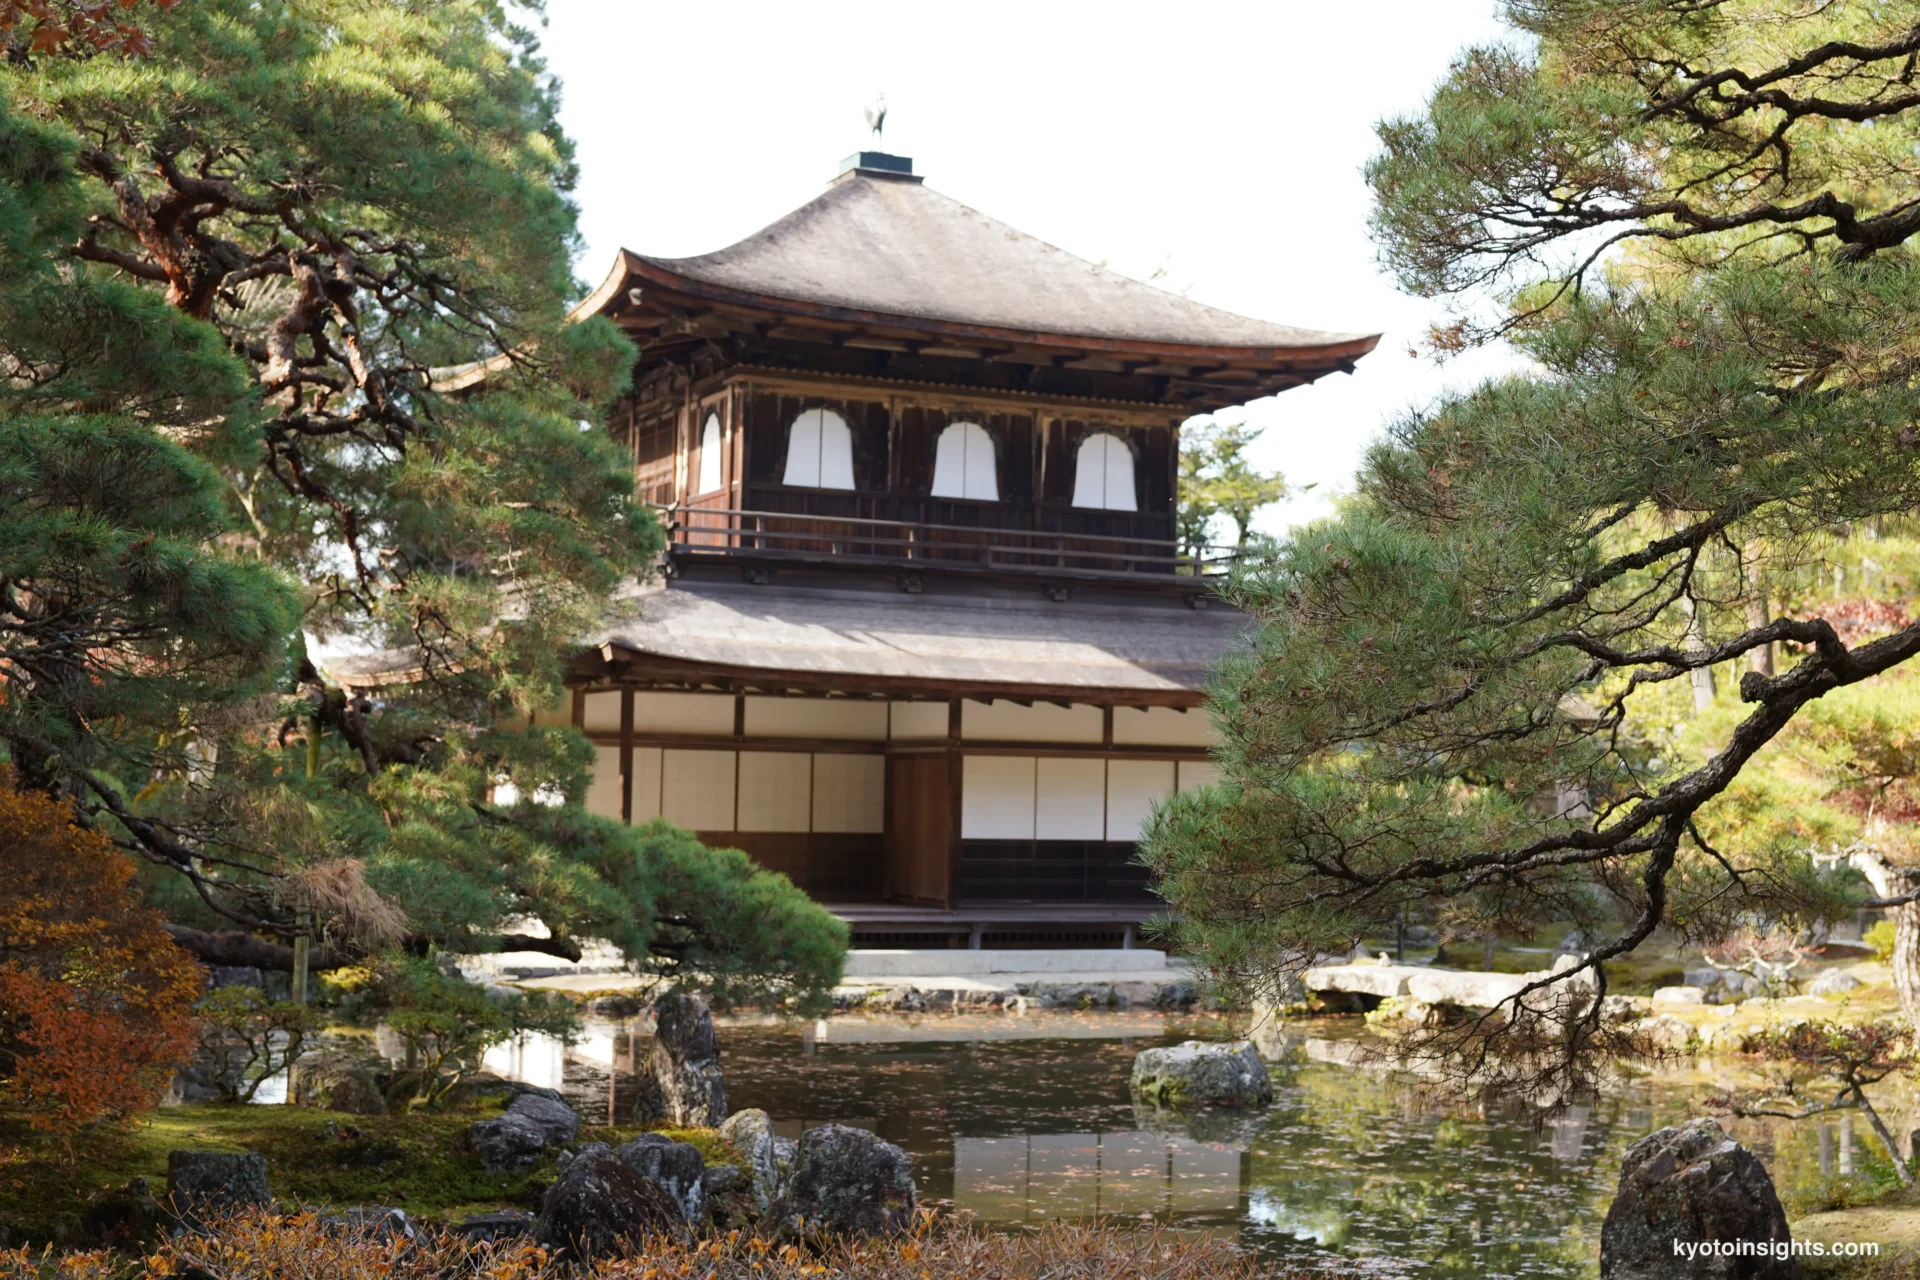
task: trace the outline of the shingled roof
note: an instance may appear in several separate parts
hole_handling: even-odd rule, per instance
[[[1356,357],[1372,347],[1378,335],[1323,332],[1255,319],[1208,306],[1103,268],[956,201],[910,177],[854,169],[816,198],[733,246],[695,257],[670,258],[628,253],[643,275],[658,273],[758,303],[784,299],[837,311],[958,323],[991,330],[1069,335],[1122,341],[1227,348],[1312,349],[1353,346]]]
[[[604,628],[598,650],[610,661],[695,680],[740,678],[762,688],[799,687],[881,692],[894,682],[925,688],[945,686],[962,695],[1017,697],[1092,694],[1174,705],[1198,705],[1208,672],[1250,626],[1245,616],[1223,607],[1196,611],[1179,602],[1110,604],[970,594],[910,595],[893,590],[827,590],[705,581],[649,591],[631,600]]]

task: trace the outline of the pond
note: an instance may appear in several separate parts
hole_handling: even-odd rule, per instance
[[[1171,1125],[1130,1105],[1127,1082],[1133,1056],[1142,1048],[1225,1033],[1219,1021],[1146,1015],[1032,1014],[1022,1017],[839,1019],[821,1023],[723,1022],[719,1030],[730,1107],[765,1109],[787,1137],[828,1121],[868,1128],[914,1155],[921,1200],[950,1203],[989,1223],[1014,1225],[1061,1217],[1151,1218],[1176,1227],[1211,1230],[1277,1260],[1355,1262],[1383,1277],[1594,1277],[1599,1233],[1625,1148],[1641,1136],[1696,1115],[1711,1083],[1689,1072],[1650,1077],[1543,1122],[1465,1107],[1439,1107],[1408,1083],[1341,1062],[1342,1038],[1358,1034],[1351,1019],[1323,1019],[1299,1035],[1275,1072],[1276,1104],[1252,1118],[1215,1114]],[[619,1121],[632,1109],[631,1065],[649,1038],[628,1024],[596,1023],[571,1049],[537,1037],[493,1051],[490,1068],[561,1089],[588,1115]],[[1789,1198],[1843,1178],[1869,1183],[1887,1175],[1864,1126],[1740,1122],[1728,1126],[1767,1162]]]

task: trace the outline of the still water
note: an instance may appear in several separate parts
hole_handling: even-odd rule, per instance
[[[1594,1277],[1600,1229],[1626,1146],[1657,1128],[1694,1116],[1712,1081],[1692,1074],[1645,1079],[1544,1121],[1440,1104],[1410,1083],[1340,1062],[1347,1026],[1325,1025],[1296,1036],[1274,1070],[1276,1104],[1253,1117],[1214,1113],[1185,1123],[1135,1111],[1126,1087],[1133,1055],[1145,1047],[1225,1034],[1221,1023],[1149,1016],[1033,1014],[1025,1017],[837,1020],[820,1024],[736,1023],[719,1028],[730,1107],[766,1109],[786,1136],[829,1121],[868,1128],[914,1154],[922,1201],[948,1202],[996,1225],[1091,1217],[1146,1219],[1226,1235],[1270,1257],[1300,1262],[1338,1259],[1384,1277]],[[563,1089],[587,1115],[623,1122],[633,1103],[628,1073],[649,1037],[626,1024],[598,1024],[570,1048],[543,1039],[500,1047],[488,1059],[492,1069]],[[1865,1129],[1729,1121],[1729,1127],[1767,1162],[1787,1195],[1810,1180],[1876,1176]]]

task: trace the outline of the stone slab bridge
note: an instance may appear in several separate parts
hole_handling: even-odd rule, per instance
[[[1446,1006],[1469,1009],[1491,1009],[1515,997],[1526,986],[1576,967],[1579,958],[1568,955],[1559,957],[1549,970],[1515,973],[1472,971],[1392,963],[1384,958],[1309,967],[1300,976],[1305,988],[1329,1004],[1369,1010],[1388,999],[1425,1006]],[[1528,999],[1529,1005],[1556,1000],[1556,992],[1592,992],[1594,984],[1590,971],[1566,977],[1552,989],[1544,989]]]

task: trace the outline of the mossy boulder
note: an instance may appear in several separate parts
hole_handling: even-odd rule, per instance
[[[778,1230],[788,1235],[818,1238],[898,1234],[911,1228],[915,1206],[912,1160],[902,1149],[865,1130],[832,1124],[806,1131],[798,1143],[791,1175],[786,1179],[769,1215]]]
[[[1144,1050],[1134,1060],[1130,1084],[1135,1099],[1157,1106],[1170,1108],[1200,1105],[1236,1107],[1260,1107],[1270,1104],[1274,1095],[1267,1068],[1250,1041],[1220,1042],[1187,1041],[1177,1046]]]

